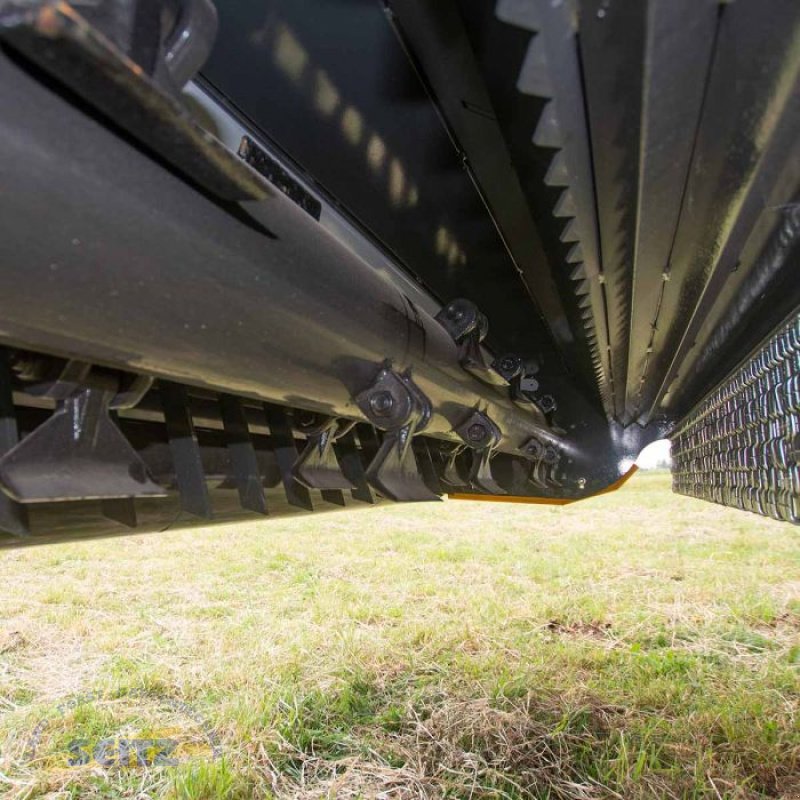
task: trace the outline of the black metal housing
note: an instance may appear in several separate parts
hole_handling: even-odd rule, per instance
[[[423,499],[459,490],[579,499],[618,480],[623,462],[677,423],[782,319],[799,306],[797,198],[800,194],[800,5],[776,0],[765,15],[760,0],[659,2],[418,0],[268,0],[262,4],[171,0],[161,16],[133,15],[137,0],[105,0],[93,10],[42,0],[0,7],[0,107],[15,111],[0,117],[0,368],[0,529],[20,536],[91,497],[106,526],[155,521],[177,502],[184,513],[210,519],[230,502],[252,514],[270,512],[277,492],[295,509],[379,499]],[[80,465],[85,448],[118,471],[141,460],[168,497],[149,500],[121,477],[106,484]],[[28,481],[32,468],[57,462],[59,452],[72,459],[71,476]],[[63,437],[81,408],[91,409],[72,446]]]

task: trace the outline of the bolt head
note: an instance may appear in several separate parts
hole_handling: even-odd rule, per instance
[[[467,435],[471,442],[480,442],[486,437],[487,433],[485,426],[480,423],[472,423],[467,430]]]
[[[527,444],[526,448],[526,452],[530,455],[534,457],[541,457],[544,447],[540,441],[534,439]]]
[[[514,369],[516,365],[515,359],[508,357],[501,359],[501,367],[506,371],[510,371]]]
[[[543,460],[545,464],[552,465],[556,463],[560,459],[557,450],[551,446],[547,446],[544,451]]]
[[[550,395],[544,395],[540,397],[539,404],[540,408],[545,414],[555,409],[556,405],[555,399]]]
[[[370,408],[373,414],[378,417],[385,417],[390,416],[394,405],[394,399],[390,392],[385,390],[377,392],[371,396],[369,402]]]

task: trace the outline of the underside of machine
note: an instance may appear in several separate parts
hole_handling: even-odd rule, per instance
[[[642,448],[658,438],[673,439],[674,490],[793,522],[800,517],[800,4],[793,0],[333,0],[195,0],[0,0],[0,543],[15,545],[262,515],[452,497],[569,503],[617,486]]]

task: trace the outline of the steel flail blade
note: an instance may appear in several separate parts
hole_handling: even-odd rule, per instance
[[[159,385],[170,447],[172,453],[181,503],[183,510],[198,517],[209,519],[213,516],[200,449],[194,427],[185,386],[163,381]]]
[[[417,501],[440,501],[439,496],[429,489],[422,478],[410,440],[410,433],[406,428],[386,433],[379,451],[367,469],[367,477],[371,484],[383,495],[393,500],[402,502]]]
[[[287,499],[289,505],[312,511],[314,510],[312,499],[308,488],[299,482],[295,476],[293,468],[298,458],[298,451],[289,417],[285,409],[279,406],[265,405],[265,412],[269,428],[273,452],[278,465]]]
[[[336,440],[334,447],[343,473],[347,479],[353,486],[351,493],[353,499],[370,504],[375,504],[375,498],[367,480],[365,468],[361,456],[362,450],[356,445],[356,430],[351,430]]]
[[[268,514],[262,479],[255,450],[240,399],[232,395],[224,394],[220,396],[220,405],[226,438],[226,444],[231,460],[232,476],[238,491],[241,505],[245,509],[264,515]]]
[[[426,484],[421,475],[412,445],[412,437],[426,426],[430,417],[430,402],[411,378],[409,373],[401,374],[384,365],[379,371],[371,385],[356,396],[355,401],[361,410],[374,425],[384,431],[382,443],[372,459],[366,472],[367,480],[384,496],[397,501],[431,501],[440,499]]]
[[[11,450],[19,443],[19,436],[13,400],[12,380],[8,351],[0,348],[0,458]],[[24,507],[3,491],[0,491],[0,530],[19,537],[26,537],[30,535],[28,527],[27,511]]]
[[[336,491],[351,490],[355,487],[342,472],[334,447],[335,436],[338,425],[336,418],[328,417],[306,430],[307,444],[292,468],[297,480],[307,487],[324,491]]]

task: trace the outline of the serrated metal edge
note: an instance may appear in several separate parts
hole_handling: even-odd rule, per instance
[[[596,234],[588,233],[583,226],[594,226],[596,217],[593,197],[579,202],[576,198],[574,177],[583,173],[583,181],[594,181],[587,152],[577,153],[573,137],[566,135],[562,121],[562,99],[558,95],[564,72],[550,63],[552,53],[548,49],[548,37],[555,36],[556,58],[571,58],[569,48],[563,48],[563,40],[572,36],[575,16],[569,0],[555,4],[547,0],[496,0],[495,16],[502,21],[533,33],[517,81],[517,89],[523,93],[547,99],[532,136],[533,145],[554,150],[544,181],[548,187],[564,187],[553,209],[553,216],[567,220],[560,235],[561,242],[574,243],[565,260],[572,266],[569,277],[573,282],[587,345],[597,379],[598,389],[607,414],[612,415],[612,399],[609,390],[612,381],[604,362],[608,358],[607,347],[601,347],[598,341],[598,316],[603,313],[602,286],[594,282],[599,275],[599,250]],[[565,97],[565,101],[572,100],[573,117],[588,136],[587,122],[582,106],[578,109],[573,98]],[[569,66],[573,81],[577,79],[577,51]],[[580,161],[582,166],[569,163],[572,158]],[[592,187],[582,186],[584,194]]]

